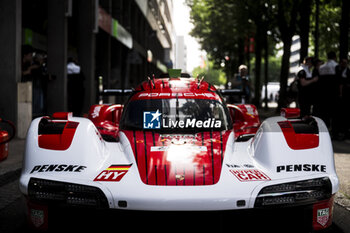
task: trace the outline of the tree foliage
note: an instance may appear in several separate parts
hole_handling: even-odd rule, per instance
[[[337,51],[339,48],[341,18],[344,20],[350,20],[345,16],[341,17],[342,13],[342,5],[347,0],[247,0],[243,1],[239,0],[186,0],[187,5],[191,8],[190,18],[194,26],[191,35],[198,39],[201,46],[208,54],[215,68],[220,68],[220,65],[225,64],[223,69],[226,74],[228,80],[232,78],[239,65],[244,63],[249,65],[253,56],[255,57],[253,69],[255,78],[255,94],[257,98],[261,97],[259,92],[261,85],[260,78],[260,74],[262,55],[262,51],[266,50],[270,56],[265,56],[265,59],[275,54],[275,44],[281,42],[284,44],[284,55],[281,60],[281,70],[279,79],[281,84],[280,97],[284,99],[287,87],[287,80],[289,76],[289,62],[291,41],[293,35],[300,35],[302,42],[301,56],[303,57],[310,51],[308,47],[314,47],[315,23],[315,3],[319,1],[319,51],[320,57],[324,59],[327,52],[331,50]],[[347,50],[347,42],[344,46],[344,38],[347,39],[349,27],[345,25],[342,34],[343,41],[343,47]],[[249,53],[249,40],[254,37],[254,54]],[[283,100],[279,105],[283,106]],[[343,54],[348,54],[343,50]],[[312,55],[313,49],[309,55]],[[350,4],[346,4],[348,8]]]
[[[225,64],[225,72],[229,78],[234,74],[232,69],[236,69],[237,65],[244,60],[244,42],[249,31],[253,32],[254,30],[252,24],[241,25],[240,20],[248,21],[248,16],[245,12],[242,1],[210,0],[186,0],[187,4],[192,8],[190,15],[194,26],[191,35],[197,38],[202,47],[208,54],[218,69],[223,61]]]
[[[204,67],[199,67],[201,66],[194,68],[194,69],[192,73],[193,77],[200,77],[198,78],[204,77],[204,80],[209,82],[213,84],[218,86],[227,84],[226,83],[226,79],[225,74],[222,70],[214,68],[214,63],[211,61],[206,61]]]
[[[320,3],[319,10],[319,39],[318,37],[319,43],[319,58],[325,61],[327,57],[326,54],[330,51],[334,51],[338,52],[339,46],[340,27],[339,26],[341,15],[341,8],[340,1],[319,0],[319,5]],[[314,3],[312,6],[311,22],[310,27],[312,30],[312,35],[310,43],[311,43],[311,55],[315,55],[315,32],[316,10],[316,6]]]

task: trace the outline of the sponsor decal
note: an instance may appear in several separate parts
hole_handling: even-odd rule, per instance
[[[143,128],[146,129],[160,129],[161,125],[161,121],[160,119],[162,114],[161,114],[158,109],[157,111],[148,111],[143,113]]]
[[[185,175],[181,175],[177,174],[178,175],[175,175],[176,180],[183,181],[185,179]]]
[[[30,210],[30,218],[33,225],[38,228],[39,227],[43,225],[44,223],[44,212],[43,210],[31,209]]]
[[[101,111],[102,106],[96,106],[94,109],[93,113],[91,114],[92,118],[96,118],[99,117],[100,109]]]
[[[221,128],[221,120],[216,120],[215,118],[211,118],[204,120],[198,120],[190,115],[184,115],[180,116],[184,119],[179,119],[174,115],[162,115],[158,108],[156,111],[147,111],[143,112],[143,128],[146,129],[151,129],[170,128]]]
[[[257,111],[255,109],[249,105],[244,105],[244,107],[245,107],[247,111],[247,115],[248,115],[254,118],[254,117],[258,115]]]
[[[203,97],[214,98],[215,96],[214,94],[210,93],[140,93],[138,97],[173,97]]]
[[[294,164],[290,165],[281,165],[276,167],[276,172],[296,172],[300,171],[311,172],[326,172],[326,165],[312,164]]]
[[[254,168],[254,165],[248,164],[241,164],[243,165],[239,164],[227,164],[225,165],[229,168]]]
[[[234,164],[226,164],[227,167],[232,168],[240,168],[240,165]]]
[[[260,171],[256,169],[241,169],[237,170],[231,169],[230,171],[238,180],[242,182],[249,181],[266,181],[271,180],[267,175]]]
[[[171,144],[181,145],[186,144],[194,144],[198,141],[196,138],[196,137],[200,137],[200,135],[196,134],[191,135],[187,134],[188,135],[176,134],[169,135],[167,134],[160,134],[160,140],[163,142],[167,141],[171,142]]]
[[[160,137],[163,139],[169,139],[180,140],[197,141],[196,138],[200,136],[200,134],[191,134],[193,135],[189,134],[160,134]]]
[[[86,166],[76,165],[57,164],[49,164],[45,165],[40,165],[34,166],[30,173],[39,172],[80,172],[87,168]]]
[[[152,146],[150,149],[151,152],[157,152],[170,151],[168,150],[172,147],[170,146]],[[189,145],[188,149],[196,149],[194,150],[202,152],[205,151],[205,152],[207,151],[207,147],[205,146],[201,146]]]
[[[317,223],[318,223],[323,226],[325,226],[327,223],[329,219],[329,208],[326,208],[322,209],[318,209],[317,212]]]
[[[203,120],[197,120],[193,118],[191,119],[181,120],[177,120],[175,121],[169,118],[168,120],[164,119],[163,120],[163,128],[220,128],[221,126],[221,121],[214,118],[210,118],[206,120],[202,121]]]
[[[127,165],[112,165],[110,166],[106,169],[101,172],[94,180],[95,181],[108,181],[119,182],[125,175],[128,171],[132,165],[133,164],[129,164]]]

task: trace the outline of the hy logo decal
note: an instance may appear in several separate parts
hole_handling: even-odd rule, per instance
[[[110,166],[106,169],[101,172],[94,180],[95,181],[110,181],[119,182],[128,171],[132,165],[133,164],[128,164],[130,165],[112,165]]]
[[[153,111],[145,112],[143,114],[143,128],[146,129],[160,129],[161,127],[161,114],[158,109],[157,111]]]

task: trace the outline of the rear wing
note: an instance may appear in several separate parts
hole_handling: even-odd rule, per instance
[[[223,96],[227,103],[240,103],[244,104],[245,102],[245,95],[243,91],[239,89],[219,89],[218,92]],[[104,96],[105,97],[111,96],[118,97],[127,97],[131,94],[132,94],[134,90],[132,89],[105,89],[100,92],[100,100],[102,100]]]
[[[101,92],[100,91],[100,96],[125,96],[129,95],[134,91],[131,89],[106,89]]]
[[[133,89],[105,89],[99,92],[99,104],[108,103],[124,103],[134,91]]]
[[[227,103],[244,104],[245,104],[245,96],[244,92],[240,89],[219,89],[218,91],[223,97]]]

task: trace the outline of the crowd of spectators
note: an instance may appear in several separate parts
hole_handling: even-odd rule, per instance
[[[300,67],[300,71],[297,73],[298,93],[298,102],[301,112],[301,116],[304,120],[308,120],[311,116],[311,115],[319,117],[325,122],[330,131],[333,138],[335,139],[342,140],[347,138],[350,139],[350,71],[347,58],[341,58],[338,64],[335,52],[329,52],[327,55],[327,61],[323,63],[323,62],[316,58],[310,57],[305,58],[303,63]]]

